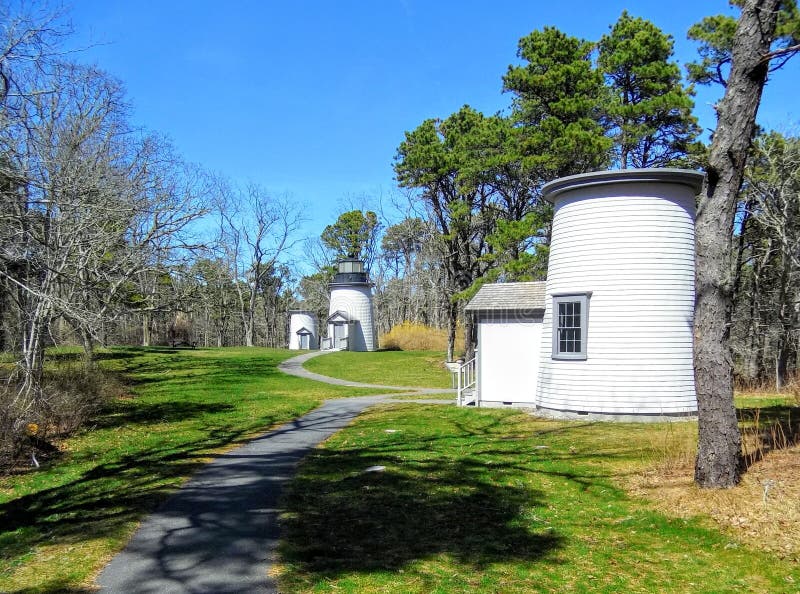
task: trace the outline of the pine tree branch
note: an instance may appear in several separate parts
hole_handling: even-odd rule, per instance
[[[800,44],[797,44],[771,51],[764,55],[760,61],[759,64],[767,63],[773,59],[778,57],[785,56],[788,58],[800,51]]]

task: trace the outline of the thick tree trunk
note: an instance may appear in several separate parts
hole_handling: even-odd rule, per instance
[[[472,359],[475,355],[476,342],[474,318],[468,314],[465,317],[465,326],[464,330],[465,342],[465,360],[468,361]]]
[[[255,343],[255,327],[254,312],[250,311],[248,314],[247,321],[245,327],[245,346],[249,347],[253,347]]]
[[[776,354],[775,363],[775,383],[776,391],[780,392],[784,388],[786,384],[788,363],[791,355],[790,350],[784,340],[780,339]]]
[[[768,60],[763,60],[770,48],[780,0],[747,0],[742,7],[732,51],[732,64],[724,97],[718,107],[718,123],[710,149],[706,180],[701,197],[696,224],[696,302],[695,325],[695,374],[698,405],[699,439],[694,481],[701,487],[731,487],[739,483],[741,467],[741,441],[733,399],[732,360],[729,341],[733,286],[731,245],[734,213],[747,155],[755,125],[755,119],[768,71]]]
[[[90,332],[86,328],[81,328],[80,331],[81,339],[84,352],[83,355],[84,364],[89,368],[93,367],[96,362],[96,357],[94,340]]]

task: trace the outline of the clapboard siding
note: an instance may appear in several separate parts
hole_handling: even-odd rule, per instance
[[[311,332],[308,348],[315,349],[318,347],[318,332],[316,318],[312,312],[300,311],[290,312],[289,345],[289,349],[293,350],[297,350],[301,348],[299,336],[297,332],[304,328]]]
[[[685,183],[618,182],[625,172],[617,172],[616,180],[586,188],[579,183],[561,190],[554,198],[555,208],[546,292],[536,405],[561,411],[612,414],[676,414],[696,411],[692,353],[694,293],[694,190]],[[587,360],[579,361],[552,359],[552,295],[590,293],[588,308]]]
[[[356,322],[349,326],[348,345],[349,350],[356,351],[373,351],[377,348],[374,324],[371,285],[367,284],[354,284],[352,285],[333,285],[331,289],[330,307],[329,311],[331,315],[337,311],[345,312],[349,320]]]

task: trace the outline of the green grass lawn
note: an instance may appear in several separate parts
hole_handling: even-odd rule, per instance
[[[515,411],[400,404],[374,408],[309,456],[284,499],[281,583],[284,592],[509,592],[564,591],[587,592],[797,592],[800,579],[798,566],[745,546],[720,532],[708,518],[674,519],[659,513],[648,502],[625,495],[624,481],[696,440],[696,423],[653,425],[542,421]],[[103,366],[129,378],[129,393],[113,401],[85,430],[64,442],[64,457],[38,470],[0,479],[0,592],[86,592],[100,568],[122,547],[140,520],[209,458],[273,426],[300,415],[327,398],[371,392],[316,383],[278,373],[277,363],[295,354],[286,350],[243,349],[116,349],[103,353]],[[320,373],[369,383],[450,387],[447,372],[438,368],[443,354],[406,352],[342,353],[315,358],[307,366]],[[761,422],[798,417],[792,401],[738,397],[745,416],[764,404]],[[365,473],[366,467],[386,466],[385,472]]]
[[[123,373],[130,381],[130,393],[114,402],[84,430],[66,441],[64,457],[38,470],[0,479],[0,592],[79,592],[112,555],[122,547],[142,516],[149,512],[210,457],[265,430],[307,412],[327,398],[376,392],[332,386],[284,375],[276,370],[277,363],[296,354],[287,350],[243,349],[182,350],[162,349],[115,349],[102,354],[104,367]]]
[[[734,400],[737,408],[759,408],[779,406],[798,406],[800,403],[796,397],[789,394],[761,392],[749,393],[736,391],[734,395]]]
[[[697,425],[688,422],[666,425],[544,421],[514,411],[410,405],[396,405],[367,412],[359,421],[330,439],[305,460],[284,501],[281,583],[284,592],[415,593],[494,592],[796,592],[800,581],[798,565],[746,547],[720,532],[707,518],[674,519],[657,512],[647,502],[627,496],[622,487],[625,478],[669,453],[672,443],[693,442]],[[370,466],[385,466],[385,472],[363,472]]]
[[[434,351],[392,351],[358,352],[340,351],[313,358],[305,363],[304,367],[312,372],[357,382],[387,385],[439,388],[451,389],[451,374],[443,365],[446,353]]]

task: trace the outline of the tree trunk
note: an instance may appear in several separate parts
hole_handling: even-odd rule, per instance
[[[448,340],[447,361],[454,361],[455,342],[457,321],[457,305],[451,302],[448,306],[448,318],[447,322],[448,326]]]
[[[733,45],[731,69],[724,97],[718,107],[718,122],[709,153],[709,164],[699,206],[696,224],[695,376],[698,404],[699,439],[694,481],[700,486],[710,488],[731,487],[739,483],[741,467],[741,441],[733,399],[733,369],[729,340],[732,300],[732,235],[735,206],[742,180],[747,155],[755,125],[755,119],[768,71],[768,60],[763,59],[770,50],[780,0],[747,0],[743,5]]]
[[[82,344],[84,353],[83,354],[84,363],[87,368],[95,367],[96,357],[93,338],[91,334],[87,329],[82,327],[80,330]]]
[[[44,405],[42,387],[45,352],[44,346],[47,329],[52,321],[51,308],[49,302],[43,300],[35,301],[30,294],[25,294],[24,298],[29,306],[24,315],[24,322],[22,348],[22,358],[20,365],[23,377],[14,400],[14,405],[17,409],[26,411]]]
[[[152,340],[152,335],[151,330],[152,320],[151,313],[146,311],[142,313],[142,346],[147,347],[151,346]]]
[[[245,324],[245,346],[249,347],[253,347],[255,342],[255,326],[254,311],[248,311],[246,326]]]
[[[475,326],[473,316],[470,314],[465,314],[465,326],[464,330],[465,342],[465,360],[468,361],[472,359],[475,355],[476,340],[475,337]]]
[[[776,391],[779,392],[785,387],[786,381],[788,362],[790,358],[790,350],[785,340],[781,336],[777,349],[775,361],[775,381]]]

